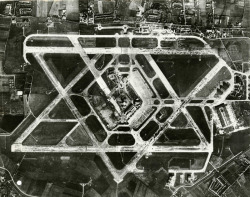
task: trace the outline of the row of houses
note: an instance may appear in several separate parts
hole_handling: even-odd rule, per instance
[[[1,76],[4,72],[3,71],[3,67],[5,59],[6,48],[9,35],[11,23],[11,18],[1,17],[0,18],[0,74]]]

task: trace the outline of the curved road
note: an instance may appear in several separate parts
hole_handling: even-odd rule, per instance
[[[21,190],[15,182],[12,175],[9,170],[3,167],[0,167],[0,169],[7,171],[11,178],[11,182],[12,184],[23,196],[28,197],[37,197],[39,196],[35,196],[27,194]]]

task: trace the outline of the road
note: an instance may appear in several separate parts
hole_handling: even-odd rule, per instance
[[[234,160],[237,157],[242,154],[242,151],[240,152],[239,153],[235,155],[231,158],[225,162],[219,167],[215,168],[211,171],[205,176],[200,179],[196,182],[194,184],[190,185],[181,186],[177,188],[176,189],[173,193],[172,196],[173,196],[177,193],[179,189],[184,188],[188,187],[187,188],[193,187],[199,184],[205,180],[205,179],[209,179],[209,178],[213,177],[213,175],[219,171],[219,169],[223,167]]]
[[[135,159],[128,163],[125,170],[119,175],[122,177],[124,177],[129,171],[137,169],[136,168],[136,164],[146,153],[151,152],[153,152],[151,150],[153,145],[165,131],[185,107],[188,102],[196,95],[198,91],[204,87],[214,76],[226,63],[221,59],[220,60],[214,67],[198,84],[189,94],[179,106],[175,112],[171,114],[167,121],[167,124],[165,125],[165,129],[162,130],[155,138],[151,138],[148,142],[144,143],[146,144],[140,148],[137,153]],[[214,148],[210,147],[209,147],[209,152],[212,152]]]
[[[3,167],[0,167],[1,170],[6,170],[4,171],[8,172],[9,175],[11,179],[11,181],[10,179],[11,183],[16,190],[20,192],[23,196],[28,197],[37,197],[39,196],[35,196],[27,194],[18,187],[20,186],[18,186],[13,178],[13,177],[9,170]]]
[[[187,114],[186,107],[195,96],[214,76],[226,63],[221,59],[188,95],[188,96],[181,100],[177,95],[174,90],[153,59],[150,54],[156,53],[159,54],[176,53],[180,54],[180,51],[159,49],[155,50],[150,50],[130,48],[124,48],[122,49],[118,47],[114,48],[83,48],[78,41],[79,36],[69,35],[68,37],[73,45],[73,47],[24,47],[24,53],[33,53],[36,59],[58,92],[59,94],[37,118],[24,132],[16,141],[12,146],[12,151],[33,152],[95,152],[100,155],[114,177],[115,181],[119,183],[127,173],[132,172],[136,170],[136,164],[143,156],[149,152],[208,152],[209,156],[206,161],[205,169],[213,149],[212,144],[208,144],[198,127],[190,117],[190,119],[200,138],[202,143],[198,146],[173,147],[161,146],[152,146],[182,111]],[[155,136],[143,144],[138,144],[134,146],[112,147],[108,145],[106,141],[103,143],[98,142],[93,133],[89,130],[80,114],[71,100],[68,92],[88,70],[96,77],[96,81],[119,113],[120,108],[112,97],[109,97],[111,91],[101,76],[101,72],[95,68],[95,62],[102,56],[98,55],[91,60],[90,60],[87,54],[123,54],[124,52],[132,54],[144,53],[146,58],[156,72],[157,75],[162,81],[168,90],[171,96],[175,101],[175,109],[163,126],[163,129]],[[94,146],[69,147],[61,144],[60,145],[47,147],[43,146],[25,146],[21,144],[26,138],[59,102],[62,98],[65,100],[82,127],[86,130],[94,145]],[[87,66],[64,88],[61,85],[43,58],[44,53],[75,53],[79,54]],[[121,170],[117,170],[113,165],[105,153],[106,152],[119,152],[122,151],[137,152],[136,156]],[[211,53],[210,49],[206,49],[202,50],[197,50],[195,54],[209,54]],[[187,53],[191,55],[194,52],[182,51],[184,55]],[[28,36],[25,41],[31,38]],[[123,36],[117,36],[117,39]]]

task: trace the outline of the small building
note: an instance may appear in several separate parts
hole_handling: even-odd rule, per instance
[[[3,29],[0,28],[0,41],[6,41],[8,39],[9,35],[9,30]]]
[[[30,8],[20,8],[19,11],[20,16],[32,16],[32,9]]]
[[[214,179],[211,183],[209,187],[209,190],[213,193],[218,196],[220,196],[226,191],[229,186],[229,185],[226,181],[223,176],[219,176],[218,178],[214,178]]]
[[[16,18],[16,26],[19,27],[29,27],[30,25],[30,19],[27,17],[19,17],[21,18]]]
[[[9,92],[14,89],[15,80],[15,76],[13,75],[2,75],[4,76],[0,76],[0,92],[3,93]]]
[[[237,126],[237,119],[233,110],[231,106],[232,105],[226,104],[222,104],[217,106],[216,105],[215,110],[217,115],[219,119],[220,125],[218,125],[218,127],[223,129],[224,128],[236,128]]]
[[[16,115],[23,115],[24,113],[23,91],[23,82],[19,79],[23,77],[24,76],[14,75],[0,75],[0,103],[2,104],[0,110],[0,114],[3,115],[9,115],[7,114]]]
[[[170,187],[174,187],[176,180],[176,174],[170,173],[168,179],[167,184],[166,182],[166,186]]]

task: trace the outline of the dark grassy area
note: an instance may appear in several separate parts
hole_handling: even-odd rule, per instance
[[[166,100],[165,99],[164,104],[174,104],[174,100]]]
[[[82,192],[82,187],[79,183],[86,183],[92,179],[92,184],[84,186],[85,192],[92,188],[100,194],[103,194],[113,183],[113,177],[108,176],[103,170],[104,168],[96,163],[96,155],[87,153],[83,154],[59,153],[49,153],[45,154],[41,153],[27,153],[25,158],[31,158],[22,160],[21,164],[17,171],[15,171],[14,181],[22,180],[22,184],[21,189],[31,195],[41,196],[46,186],[46,183],[54,183],[50,190],[49,196],[60,196],[61,192],[63,192],[63,196],[67,196],[73,194],[76,196],[81,196]]]
[[[197,125],[208,142],[210,143],[211,139],[210,140],[211,136],[211,132],[208,126],[208,124],[206,120],[203,112],[201,108],[197,106],[188,106],[187,109],[190,114]]]
[[[153,78],[155,75],[156,74],[149,62],[147,60],[144,55],[140,54],[139,54],[135,56],[136,59],[143,70],[149,78]]]
[[[249,125],[250,127],[250,102],[246,101],[247,102],[241,101],[243,102],[237,102],[237,101],[232,103],[232,106],[234,110],[234,112],[239,122],[242,122],[244,126],[248,127]]]
[[[126,65],[130,63],[130,59],[129,55],[125,54],[121,54],[120,56],[119,54],[118,60],[120,64]]]
[[[65,187],[71,189],[75,190],[76,191],[82,192],[82,186],[79,184],[71,182],[69,182],[65,184]]]
[[[7,1],[5,2],[0,2],[0,13],[3,14],[5,10],[6,4],[9,2]]]
[[[109,35],[121,34],[121,30],[119,29],[104,29],[100,30],[95,31],[95,33],[93,34],[100,35],[106,35],[104,36]],[[112,24],[111,22],[111,26],[114,26]],[[98,22],[101,22],[99,19]],[[107,45],[110,46],[110,45],[111,44]],[[104,44],[103,46],[105,46]]]
[[[172,114],[173,110],[171,107],[163,107],[156,115],[156,119],[162,123],[166,121],[171,114]]]
[[[178,140],[195,139],[199,139],[194,130],[192,129],[168,129],[164,134],[170,141],[173,140]]]
[[[47,183],[45,180],[36,180],[32,178],[28,178],[21,173],[22,172],[17,172],[13,179],[14,179],[14,182],[16,182],[21,179],[22,181],[22,185],[18,187],[21,189],[21,190],[30,195],[40,196],[42,195]],[[25,196],[27,196],[26,194]]]
[[[75,118],[71,111],[67,105],[64,100],[61,100],[51,111],[49,114],[49,117],[52,119],[75,119]]]
[[[89,85],[94,79],[94,77],[92,73],[90,72],[92,71],[88,71],[76,84],[72,87],[72,92],[74,93],[78,93],[76,94],[80,93],[89,86]]]
[[[153,114],[157,109],[156,107],[149,107],[146,109],[147,113],[145,113],[141,116],[138,118],[137,118],[136,122],[133,123],[133,126],[132,126],[135,131],[137,131],[144,126],[144,124]],[[146,134],[142,134],[146,136],[147,135],[149,135],[145,133]]]
[[[188,95],[188,94],[200,81],[215,65],[218,61],[218,60],[215,56],[209,55],[199,57],[201,56],[174,55],[168,56],[170,55],[151,55],[165,76],[169,81],[171,85],[179,96],[184,97]]]
[[[155,135],[159,128],[159,126],[155,121],[151,121],[141,130],[140,134],[141,138],[145,141],[149,140],[151,137]]]
[[[229,54],[233,61],[241,59],[245,62],[248,62],[249,60],[250,52],[249,54],[250,43],[249,38],[233,39],[234,38],[230,39],[222,39],[221,43],[222,42],[223,42],[225,46],[229,53]],[[234,46],[233,49],[234,47],[237,51],[237,53],[231,52],[230,47]]]
[[[162,82],[159,78],[155,78],[157,79],[154,79],[153,84],[154,88],[155,88],[161,98],[164,99],[169,98],[170,96],[168,91]]]
[[[91,139],[90,138],[87,133],[84,129],[85,128],[83,128],[79,126],[79,127],[76,128],[66,140],[66,144],[70,146],[77,146],[92,145]]]
[[[79,112],[82,116],[87,116],[91,111],[91,110],[88,104],[83,97],[75,95],[70,96],[71,99],[74,104]]]
[[[79,54],[46,54],[45,53],[44,58],[49,67],[55,75],[63,87],[66,87],[69,83],[82,69],[86,67],[86,65],[82,59]]]
[[[67,133],[74,127],[76,123],[70,122],[41,122],[28,137],[24,140],[23,144],[26,145],[54,145],[58,144]]]
[[[135,141],[132,135],[130,134],[114,134],[112,135],[111,135],[108,141],[109,144],[113,146],[121,146],[130,145],[134,145]]]
[[[87,54],[89,58],[90,59],[91,59],[97,54]]]
[[[110,54],[105,54],[103,55],[97,60],[95,64],[95,68],[98,70],[103,70],[112,59],[114,57]]]
[[[26,130],[35,119],[35,117],[31,114],[24,119],[24,120],[10,137],[8,140],[8,143],[11,144],[22,134],[24,130]]]
[[[121,47],[130,47],[130,39],[128,38],[119,38],[118,41],[118,46]]]
[[[116,39],[114,38],[96,38],[96,47],[116,47]]]
[[[30,53],[26,55],[27,60],[29,61],[31,65],[27,67],[26,68],[27,71],[32,74],[33,78],[33,80],[32,87],[38,89],[36,88],[45,89],[43,92],[53,90],[54,88],[52,84],[37,61],[33,55],[33,54]]]
[[[64,37],[46,37],[40,36],[38,37],[31,37],[27,42],[27,46],[38,47],[73,47],[73,45],[69,39],[70,38]]]
[[[55,98],[58,94],[57,92],[50,81],[45,73],[32,54],[27,54],[27,58],[31,65],[26,68],[26,69],[33,77],[33,81],[31,89],[31,93],[29,96],[28,101],[30,108],[34,115],[34,116],[38,116]]]
[[[97,139],[98,141],[102,142],[106,139],[107,135],[106,131],[104,129],[101,124],[98,120],[94,115],[89,116],[86,120],[86,123],[89,128],[93,133]]]
[[[180,113],[177,117],[172,123],[171,126],[176,127],[183,127],[187,126],[188,122],[188,121],[184,114],[182,113]]]
[[[45,108],[54,100],[58,93],[57,92],[53,92],[53,93],[46,95],[48,94],[30,94],[28,101],[29,106],[32,112],[36,117],[40,115]]]
[[[118,197],[130,197],[130,195],[126,192],[122,191],[124,192],[120,192],[118,195]]]
[[[0,118],[0,128],[4,130],[4,131],[9,133],[13,131],[22,121],[24,119],[24,115],[13,115],[7,114],[1,117]],[[1,134],[1,130],[0,132]]]
[[[211,121],[212,115],[212,111],[210,107],[206,106],[204,107],[206,114],[206,115],[209,121]]]
[[[124,168],[126,165],[133,157],[136,153],[134,152],[109,152],[107,153],[106,153],[116,169],[120,170]]]
[[[100,170],[95,164],[94,160],[95,154],[89,154],[87,153],[83,154],[51,153],[42,154],[36,153],[29,153],[25,155],[28,158],[35,158],[33,159],[24,159],[20,166],[19,171],[26,176],[30,178],[34,178],[38,180],[44,180],[48,182],[61,182],[70,183],[68,182],[75,183],[85,183],[89,181],[90,177],[94,180],[98,179],[101,174]]]
[[[203,42],[197,39],[191,38],[186,39],[186,38],[184,39],[179,39],[178,42],[178,48],[184,49],[191,50],[194,48],[204,48],[205,46]]]
[[[235,133],[234,133],[230,136],[228,144],[230,147],[230,148],[234,155],[235,154],[239,153],[241,151],[245,151],[248,147],[249,149],[250,135],[250,129],[244,129],[246,130],[239,131]]]
[[[17,71],[20,71],[21,69],[20,65],[23,63],[24,63],[23,54],[23,43],[24,39],[23,35],[22,28],[12,25],[10,29],[9,38],[8,38],[6,54],[6,58],[4,66],[4,70],[6,74],[10,74]]]
[[[80,44],[83,48],[89,48],[97,46],[96,45],[96,39],[94,38],[78,38],[78,40]]]
[[[118,70],[120,72],[129,72],[130,70],[130,68],[128,67],[119,67]]]
[[[136,180],[133,180],[133,179],[129,181],[126,188],[133,194],[135,192],[136,186],[137,185]]]
[[[169,49],[175,49],[177,46],[176,47],[177,43],[178,42],[174,41],[162,40],[160,43],[161,47]]]
[[[218,137],[214,137],[213,146],[213,154],[217,156],[221,156],[220,155],[223,151],[224,146],[225,142],[223,142],[223,137],[219,136]]]
[[[175,145],[190,146],[199,145],[200,141],[200,140],[193,129],[167,129],[160,137],[156,142],[154,145],[164,145],[168,146]]]
[[[153,153],[152,155],[147,158],[143,157],[141,159],[137,164],[137,167],[140,169],[144,168],[145,173],[146,172],[149,172],[158,170],[162,167],[167,170],[169,169],[169,163],[171,159],[176,158],[186,159],[195,161],[194,163],[192,162],[193,165],[192,165],[191,169],[194,169],[203,167],[205,159],[206,159],[208,154],[206,153],[162,153]]]
[[[188,103],[200,103],[204,100],[192,100]]]
[[[190,165],[191,159],[187,158],[173,158],[169,163],[169,167],[174,168],[190,169]]]
[[[116,128],[118,132],[119,131],[130,131],[132,129],[130,127],[126,126],[120,126]]]
[[[157,38],[132,38],[132,47],[137,48],[144,48],[149,49],[156,48],[158,46],[158,42]]]
[[[109,184],[106,178],[102,175],[97,179],[93,181],[93,183],[92,188],[96,191],[101,195],[108,189],[110,185]]]
[[[213,91],[221,81],[225,81],[230,80],[232,76],[227,67],[223,67],[219,72],[217,72],[215,76],[195,95],[198,97],[208,97]]]
[[[95,164],[100,170],[102,174],[106,179],[107,180],[109,180],[109,183],[113,183],[117,184],[116,183],[113,179],[113,176],[107,166],[101,158],[100,156],[96,155],[94,159]]]
[[[92,86],[90,86],[88,90],[88,94],[92,96],[100,96],[100,97],[105,95],[101,88],[100,87],[96,81]]]
[[[153,155],[148,158],[142,157],[140,161],[137,163],[137,167],[138,169],[142,169],[143,168],[146,172],[149,171],[155,171],[161,168],[162,167],[168,170],[168,161],[175,155],[171,154],[157,153],[153,153]]]
[[[83,35],[93,35],[95,33],[95,29],[93,28],[96,26],[89,24],[90,25],[83,24],[79,24],[80,34]]]
[[[138,99],[141,100],[141,99],[138,95],[134,89],[131,84],[127,84],[126,89],[128,94],[130,98],[134,100]]]

